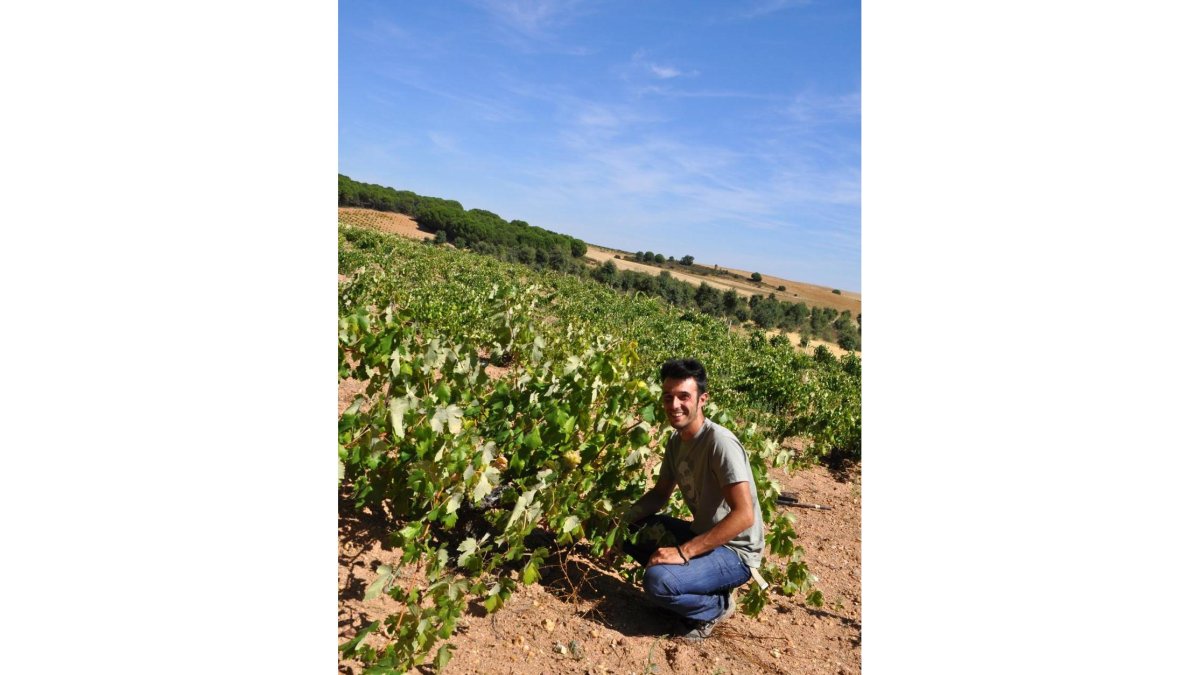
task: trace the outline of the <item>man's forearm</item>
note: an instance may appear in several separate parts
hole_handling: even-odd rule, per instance
[[[666,504],[669,499],[669,494],[666,498],[662,498],[657,492],[652,491],[645,494],[630,507],[625,513],[622,519],[627,524],[633,523],[657,512]]]
[[[711,529],[697,536],[680,546],[684,556],[688,559],[701,555],[727,543],[743,531],[750,527],[754,521],[752,511],[748,509],[741,511],[732,511],[728,514]]]

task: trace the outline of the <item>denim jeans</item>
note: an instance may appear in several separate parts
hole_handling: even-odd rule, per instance
[[[651,601],[686,618],[701,621],[710,621],[720,616],[728,607],[727,591],[745,583],[751,576],[748,566],[729,548],[719,546],[711,551],[694,557],[686,564],[658,564],[647,568],[643,580],[643,587]],[[657,548],[679,545],[697,536],[691,532],[689,523],[669,516],[653,515],[631,525],[630,529],[638,534],[638,543],[625,542],[622,549],[644,566]]]

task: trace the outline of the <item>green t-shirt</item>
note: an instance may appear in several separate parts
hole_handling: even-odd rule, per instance
[[[744,481],[748,483],[753,502],[754,522],[725,545],[736,553],[751,569],[759,566],[764,545],[764,529],[754,480],[746,451],[733,433],[707,418],[700,430],[691,441],[682,441],[678,432],[673,433],[667,443],[659,476],[674,479],[694,517],[690,527],[695,534],[701,534],[712,528],[732,510],[726,501],[721,488],[731,484]]]

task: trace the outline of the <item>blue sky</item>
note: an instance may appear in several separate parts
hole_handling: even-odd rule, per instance
[[[602,245],[633,251],[645,250],[855,291],[860,290],[860,11],[858,2],[769,0],[714,2],[477,0],[433,3],[341,2],[339,6],[339,172],[358,180],[450,199]]]

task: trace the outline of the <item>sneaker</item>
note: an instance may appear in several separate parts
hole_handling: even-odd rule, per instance
[[[710,636],[713,630],[718,623],[732,615],[736,610],[736,593],[732,590],[725,593],[726,601],[726,609],[715,619],[708,621],[700,621],[692,620],[688,622],[690,626],[690,630],[683,634],[682,638],[687,641],[699,641],[705,639]]]

